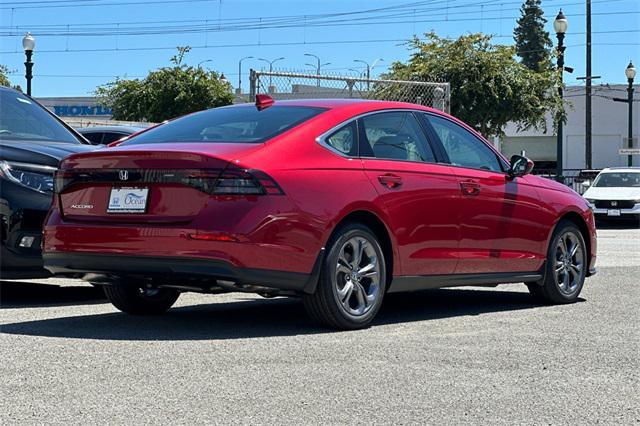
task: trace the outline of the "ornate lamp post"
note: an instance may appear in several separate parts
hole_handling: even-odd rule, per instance
[[[26,57],[25,68],[26,72],[25,74],[27,85],[27,95],[31,96],[31,83],[33,75],[32,72],[33,66],[32,57],[33,51],[35,48],[35,39],[30,32],[27,32],[22,41],[23,48],[25,52]]]
[[[633,86],[634,80],[636,74],[636,70],[631,61],[625,70],[625,74],[628,80],[628,89],[627,87],[628,95],[628,148],[633,148],[633,124],[633,102],[634,90]],[[628,155],[628,165],[630,168],[633,164],[632,155]]]
[[[568,22],[561,9],[555,19],[553,25],[557,36],[558,42],[557,51],[558,55],[557,64],[557,68],[560,74],[560,79],[558,91],[562,103],[563,101],[563,84],[564,62],[564,54],[565,48],[563,44],[564,39],[568,26]],[[563,123],[561,117],[557,124],[557,155],[556,176],[556,180],[561,183],[564,181],[563,172]]]

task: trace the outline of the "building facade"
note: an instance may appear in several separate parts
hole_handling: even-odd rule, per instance
[[[628,156],[619,154],[619,149],[628,147],[628,103],[614,102],[613,98],[627,98],[627,85],[604,85],[592,87],[592,168],[597,169],[614,166],[626,166]],[[509,124],[505,130],[505,137],[495,141],[497,147],[506,155],[518,154],[524,150],[529,157],[544,168],[555,168],[557,140],[551,116],[547,120],[547,131],[537,130],[519,131],[515,124]],[[586,169],[585,122],[585,86],[570,86],[565,89],[567,120],[563,132],[563,169]],[[640,133],[640,102],[633,103],[633,125],[634,147],[638,148],[638,140]],[[633,166],[640,166],[640,156],[633,155]],[[635,99],[640,100],[640,86],[635,85]]]

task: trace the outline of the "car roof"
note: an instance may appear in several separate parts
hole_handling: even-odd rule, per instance
[[[316,107],[330,109],[336,109],[360,107],[364,110],[395,109],[403,108],[408,109],[416,109],[441,113],[442,111],[428,107],[412,103],[405,102],[378,100],[356,99],[310,99],[280,100],[276,99],[273,106],[289,106]],[[252,103],[245,103],[241,104],[235,104],[231,107],[251,106],[255,104]]]
[[[101,126],[87,127],[76,129],[81,133],[111,132],[122,133],[134,133],[148,128],[143,126],[132,126],[116,125],[111,126]]]
[[[640,167],[609,167],[611,168],[606,168],[601,171],[601,173],[606,173],[623,172],[640,173]]]

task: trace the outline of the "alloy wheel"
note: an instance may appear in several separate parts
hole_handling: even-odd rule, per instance
[[[380,269],[379,260],[373,244],[362,236],[355,236],[346,241],[340,248],[333,283],[337,300],[346,313],[352,316],[363,316],[374,307],[380,296]]]
[[[561,292],[566,295],[572,295],[578,288],[581,282],[584,268],[584,255],[579,238],[570,231],[561,235],[557,242],[555,257],[555,282]]]

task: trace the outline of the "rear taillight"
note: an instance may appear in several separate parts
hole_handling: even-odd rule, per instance
[[[223,195],[282,195],[283,193],[281,189],[271,177],[260,171],[254,170],[238,169],[228,168],[220,175],[216,183],[213,193]]]
[[[179,184],[192,187],[207,194],[216,195],[282,195],[283,191],[271,177],[260,171],[229,167],[224,170],[214,169],[177,169],[173,170],[161,169],[127,169],[89,170],[85,169],[61,170],[55,174],[54,189],[57,194],[73,186],[83,184],[117,184],[122,185],[161,184]],[[127,179],[121,179],[125,175]]]

